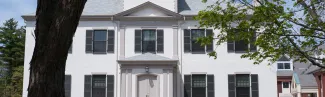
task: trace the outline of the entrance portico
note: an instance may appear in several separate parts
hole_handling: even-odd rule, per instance
[[[154,54],[146,53],[148,54],[143,54],[136,56],[119,60],[118,61],[120,65],[121,69],[121,73],[120,77],[121,81],[120,86],[120,97],[173,97],[174,79],[175,75],[174,73],[174,69],[177,64],[178,60],[175,60],[164,57]]]

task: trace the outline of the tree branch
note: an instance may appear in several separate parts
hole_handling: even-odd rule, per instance
[[[310,27],[304,24],[296,22],[293,20],[289,19],[287,20],[293,23],[303,27],[309,29],[320,31],[325,32],[325,30],[318,28]]]
[[[313,57],[312,59],[309,55],[306,55],[297,45],[289,36],[285,36],[296,50],[298,50],[296,51],[300,54],[302,54],[300,55],[304,57],[314,65],[318,66],[322,68],[325,68],[325,66],[319,63],[314,60],[313,61]]]

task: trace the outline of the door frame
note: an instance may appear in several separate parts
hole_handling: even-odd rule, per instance
[[[156,97],[160,97],[160,78],[158,74],[153,74],[149,73],[151,74],[144,73],[142,74],[140,74],[136,75],[135,81],[136,81],[135,89],[135,93],[136,97],[138,97],[138,91],[139,93],[138,89],[139,85],[138,84],[138,78],[141,76],[156,76],[157,78],[157,83],[159,87],[157,89],[157,94],[158,96]]]

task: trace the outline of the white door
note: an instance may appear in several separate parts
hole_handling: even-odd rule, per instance
[[[282,82],[282,93],[290,93],[290,82]]]
[[[157,76],[149,75],[142,75],[144,76],[139,76],[138,79],[138,97],[158,97],[158,87]]]

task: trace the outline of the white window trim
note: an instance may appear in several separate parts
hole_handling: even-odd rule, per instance
[[[292,61],[277,61],[276,64],[276,69],[279,70],[293,70],[293,65]],[[290,69],[285,69],[284,62],[285,63],[289,63],[290,65]],[[278,67],[278,63],[283,63],[283,67],[284,69],[279,69]]]

